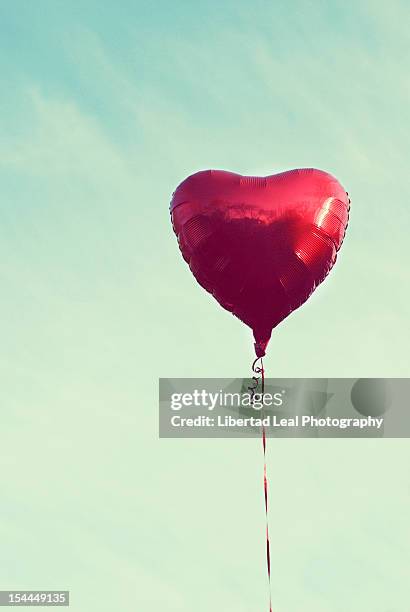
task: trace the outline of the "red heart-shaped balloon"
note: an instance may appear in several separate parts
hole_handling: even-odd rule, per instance
[[[219,170],[201,171],[189,177],[178,186],[172,197],[171,206],[172,221],[182,254],[198,282],[224,307],[253,329],[257,356],[263,356],[273,328],[305,301],[331,270],[343,240],[348,221],[350,200],[340,183],[330,174],[314,169],[298,169],[266,177],[250,177]]]

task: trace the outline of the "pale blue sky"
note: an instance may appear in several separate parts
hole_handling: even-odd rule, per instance
[[[169,222],[168,204],[172,191],[186,175],[208,166],[251,174],[267,174],[294,167],[315,166],[335,174],[352,196],[351,222],[336,268],[311,299],[274,332],[266,365],[269,376],[409,376],[409,203],[408,161],[410,8],[406,2],[274,2],[122,2],[18,0],[1,2],[0,262],[2,339],[0,353],[1,456],[0,588],[72,588],[73,610],[84,612],[145,609],[208,612],[210,608],[248,612],[266,608],[260,445],[255,441],[157,440],[157,380],[159,376],[247,376],[252,353],[251,331],[217,305],[195,282],[181,258]],[[271,513],[274,598],[277,612],[402,612],[409,578],[409,450],[407,441],[281,441],[270,448],[269,469],[275,486]]]

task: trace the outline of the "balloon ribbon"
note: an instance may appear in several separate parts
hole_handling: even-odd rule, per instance
[[[270,542],[269,535],[268,501],[268,482],[267,473],[266,444],[266,432],[265,427],[262,423],[262,434],[263,456],[264,465],[263,472],[263,480],[265,509],[266,531],[266,552],[267,568],[269,584],[269,612],[272,612],[272,601],[271,578]],[[263,400],[265,381],[263,362],[263,357],[259,357],[252,363],[252,369],[254,373],[261,376],[253,376],[254,385],[249,388],[253,397],[258,386],[260,378],[261,383],[262,405],[263,407]],[[262,406],[262,421],[264,416],[264,409]],[[256,365],[259,360],[260,362],[260,366]]]

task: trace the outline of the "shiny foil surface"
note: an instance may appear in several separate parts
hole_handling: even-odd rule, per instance
[[[347,193],[334,177],[324,171],[308,168],[293,170],[266,177],[251,177],[220,170],[205,170],[192,175],[183,181],[174,192],[170,206],[172,223],[183,256],[199,284],[212,294],[222,307],[231,312],[254,331],[256,353],[259,357],[264,354],[273,328],[307,300],[316,287],[323,281],[333,267],[348,224],[350,201]]]

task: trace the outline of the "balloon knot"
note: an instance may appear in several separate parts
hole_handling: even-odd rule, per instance
[[[265,350],[267,346],[267,342],[259,341],[254,343],[255,352],[257,357],[260,358],[260,357],[264,357],[266,353]]]

